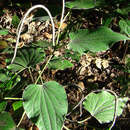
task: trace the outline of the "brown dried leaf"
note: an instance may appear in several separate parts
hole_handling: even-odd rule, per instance
[[[78,84],[79,88],[80,87],[82,91],[85,90],[85,87],[83,82],[81,80]]]
[[[45,31],[44,35],[46,38],[51,39],[52,39],[52,34],[50,34],[46,32]]]
[[[67,26],[67,24],[66,23],[62,23],[61,30],[64,30]],[[56,26],[54,27],[59,28],[60,24],[60,22],[57,22],[58,23],[54,25]]]

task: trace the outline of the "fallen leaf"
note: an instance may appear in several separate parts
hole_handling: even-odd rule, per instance
[[[45,31],[44,35],[46,38],[51,39],[52,39],[52,34],[50,34],[46,32]]]
[[[21,37],[23,40],[27,40],[31,38],[30,34],[24,33],[26,34],[21,35]]]
[[[0,49],[3,49],[8,47],[8,43],[6,41],[0,40]]]
[[[97,67],[97,68],[101,69],[102,65],[102,59],[101,58],[97,58],[95,61],[95,63]]]
[[[78,84],[79,88],[80,87],[82,91],[85,90],[85,87],[83,82],[81,80]]]
[[[66,23],[62,23],[61,30],[64,30],[67,26],[67,24]],[[59,28],[60,24],[60,23],[59,21],[56,25],[55,23],[55,27],[58,28]]]
[[[104,69],[108,68],[109,66],[109,61],[107,60],[102,60],[102,65]]]

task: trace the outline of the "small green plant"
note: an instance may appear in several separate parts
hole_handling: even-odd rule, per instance
[[[18,25],[19,19],[15,14],[13,18],[12,24],[16,27],[18,26],[17,31],[17,37],[16,44],[13,57],[10,65],[7,66],[9,73],[15,74],[11,78],[5,75],[1,75],[5,78],[1,78],[3,83],[0,86],[1,90],[0,91],[0,128],[2,130],[6,130],[19,128],[20,124],[23,119],[25,113],[31,121],[41,130],[60,130],[63,128],[68,129],[64,125],[64,121],[66,117],[68,110],[68,106],[67,95],[65,91],[64,86],[55,81],[51,81],[43,82],[42,75],[46,69],[62,70],[75,66],[70,61],[66,59],[67,55],[61,57],[61,56],[56,57],[54,54],[60,46],[64,46],[60,41],[61,31],[61,27],[67,16],[64,16],[65,8],[65,0],[63,0],[63,4],[61,18],[59,28],[56,36],[55,30],[55,26],[52,15],[48,9],[43,5],[36,5],[30,8],[25,14],[23,18]],[[78,55],[82,55],[88,51],[95,53],[96,52],[101,52],[106,51],[116,43],[116,42],[129,40],[129,20],[120,20],[119,25],[121,29],[121,33],[114,32],[107,26],[103,26],[96,29],[77,29],[77,31],[70,31],[69,34],[70,41],[66,50],[68,52],[71,50],[77,54],[75,57],[71,54],[68,55],[77,60]],[[122,98],[117,96],[113,91],[104,89],[106,90],[97,90],[88,94],[88,95],[79,102],[77,106],[83,104],[85,110],[87,110],[91,115],[90,117],[81,121],[77,121],[75,122],[81,124],[83,123],[92,117],[96,118],[101,124],[106,123],[110,123],[112,120],[112,125],[108,128],[111,129],[115,124],[116,118],[121,115],[126,103],[128,100],[128,98]],[[19,41],[23,26],[25,21],[27,17],[33,10],[39,8],[40,8],[45,10],[49,16],[52,26],[52,44],[45,45],[46,42],[42,42],[42,44],[34,44],[30,47],[24,47],[18,50]],[[66,2],[66,7],[70,8],[71,10],[76,9],[91,9],[101,7],[105,5],[105,0],[91,0],[87,1],[83,0],[76,0],[73,2]],[[6,100],[19,100],[12,104],[14,111],[22,107],[24,108],[23,114],[17,125],[14,122],[11,116],[5,110],[7,104]],[[25,79],[21,79],[17,76],[24,70],[29,72],[32,82],[33,83],[28,84]],[[45,54],[45,50],[42,50],[51,45],[52,50],[49,56]],[[22,96],[21,98],[15,98],[13,91],[17,94],[19,93],[19,89],[23,89]],[[0,31],[0,35],[7,35],[9,30],[2,29]],[[44,64],[39,70],[35,69],[37,64],[43,62]],[[34,78],[32,72],[37,72],[37,78]],[[19,88],[15,88],[16,84],[18,84]],[[7,117],[9,119],[7,123],[6,121]],[[25,83],[24,85],[21,83]],[[4,93],[7,92],[7,94]]]

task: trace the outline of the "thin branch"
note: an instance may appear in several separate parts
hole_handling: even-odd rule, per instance
[[[4,100],[19,100],[23,101],[23,98],[15,98],[9,97],[5,97]]]
[[[40,79],[43,86],[43,80],[41,76]],[[39,72],[38,70],[39,76],[41,72],[42,71]]]
[[[87,121],[93,117],[91,116],[87,117],[86,119],[79,121],[75,120],[71,120],[66,118],[64,119],[72,123],[76,123],[81,124]]]
[[[35,83],[36,85],[39,79],[42,75],[42,74],[46,68],[50,61],[53,56],[54,55],[50,55],[50,56],[47,61],[47,62],[39,75]]]
[[[81,121],[77,121],[77,123],[81,124],[87,121],[93,117],[91,116],[89,116],[89,117]]]
[[[81,104],[82,104],[83,100],[84,102],[85,97],[83,98],[79,101],[79,103],[72,109],[73,110],[66,115],[69,116],[72,112],[73,111]]]
[[[52,28],[53,37],[52,42],[53,40],[53,46],[55,46],[55,27],[54,23],[53,18],[49,10],[43,5],[36,5],[32,7],[25,13],[25,14],[22,20],[21,21],[20,25],[18,27],[18,31],[16,43],[14,54],[14,55],[11,62],[12,64],[14,62],[17,52],[18,45],[19,43],[20,35],[22,31],[22,30],[25,20],[31,11],[32,11],[37,8],[41,8],[45,10],[48,14],[50,18],[52,26],[53,30]]]
[[[24,111],[20,120],[17,125],[17,129],[19,127],[26,113],[25,111]]]
[[[70,14],[70,10],[65,16],[63,20],[63,23]]]
[[[30,67],[28,68],[32,82],[34,83],[34,79],[32,75],[32,73]]]
[[[64,19],[65,6],[65,0],[63,0],[62,5],[62,12],[60,21],[60,25],[58,29],[58,34],[56,42],[56,46],[58,44],[59,40],[60,33],[61,29]]]
[[[67,130],[69,130],[71,129],[67,128],[64,124],[63,127],[63,128]]]

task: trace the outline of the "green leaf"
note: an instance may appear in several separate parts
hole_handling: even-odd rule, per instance
[[[34,66],[38,63],[42,61],[43,61],[45,55],[41,48],[21,48],[23,49],[19,50],[15,59],[14,63],[9,65],[8,68],[9,69],[16,72],[17,71],[19,71],[25,69],[29,67],[33,67]]]
[[[64,89],[61,85],[54,81],[51,81],[47,82],[42,85],[38,85],[33,84],[28,86],[24,91],[23,93],[23,97],[24,103],[23,101],[23,106],[28,117],[37,125],[40,130],[61,130],[64,120],[65,117],[64,117],[67,113],[68,105],[67,101],[67,97]]]
[[[2,101],[1,103],[0,101],[0,113],[5,110],[7,103],[6,101]]]
[[[120,30],[121,28],[121,33],[125,33],[126,34],[130,37],[130,21],[129,20],[125,20],[121,19],[119,22]]]
[[[12,18],[12,24],[15,25],[13,26],[17,28],[18,25],[20,21],[19,17],[15,14]]]
[[[76,0],[74,1],[66,2],[66,7],[76,9],[90,9],[98,6],[104,4],[104,0]]]
[[[1,84],[0,83],[0,88],[4,88],[4,91],[11,90],[16,84],[17,86],[18,81],[19,83],[21,79],[20,78],[20,77],[14,74],[15,75],[10,76],[8,80],[7,80]]]
[[[71,59],[77,61],[78,62],[79,61],[81,56],[80,53],[76,52],[73,52],[69,50],[65,50],[64,58],[65,57],[66,58],[70,58],[71,56]]]
[[[36,47],[45,48],[43,49],[50,47],[48,46],[53,46],[53,43],[51,42],[44,41],[40,40],[42,41],[38,41],[34,43],[32,43],[33,48],[34,47]]]
[[[130,6],[129,8],[130,5],[127,6],[123,7],[125,8],[119,9],[119,7],[116,11],[121,14],[125,16],[126,15],[127,17],[130,11]]]
[[[74,32],[70,33],[70,39],[69,48],[70,48],[74,51],[76,51],[82,54],[84,51],[88,50],[94,52],[99,52],[108,50],[114,43],[119,41],[122,40],[129,40],[130,38],[127,37],[127,36],[114,32],[110,29],[106,27],[101,27],[95,30],[89,30],[85,29],[79,30],[76,32]]]
[[[7,35],[9,33],[7,29],[1,29],[0,31],[0,35]]]
[[[24,90],[25,86],[29,85],[28,84],[27,80],[22,78],[20,82],[19,82],[15,85],[16,86],[12,85],[13,87],[6,93],[5,93],[4,97],[12,97],[13,94],[13,97],[16,97],[21,94],[22,91],[23,93],[23,88]]]
[[[4,73],[0,73],[0,81],[3,82],[4,82],[9,79],[9,76]]]
[[[63,59],[59,57],[60,58],[54,58],[49,62],[48,67],[52,69],[63,70],[67,68],[69,68],[73,67],[73,65],[70,61]]]
[[[16,130],[16,127],[14,122],[12,118],[8,112],[4,112],[0,113],[0,130]]]
[[[115,97],[113,95],[106,91],[102,91],[102,92],[96,94],[94,93],[93,92],[88,95],[83,103],[85,109],[90,112],[90,114],[96,118],[100,123],[107,123],[113,120],[115,108]],[[122,114],[123,108],[125,105],[125,104],[128,100],[128,98],[118,98],[117,101],[118,99],[117,115],[120,116]]]
[[[127,73],[130,73],[130,54],[127,54],[125,57],[125,67],[126,65],[125,70]],[[130,85],[130,82],[129,83]]]
[[[109,27],[113,19],[113,17],[109,16],[105,16],[107,17],[103,19],[103,26]]]
[[[22,102],[23,103],[22,101],[17,101],[12,104],[13,108],[14,112],[15,111],[22,107],[23,106]]]

